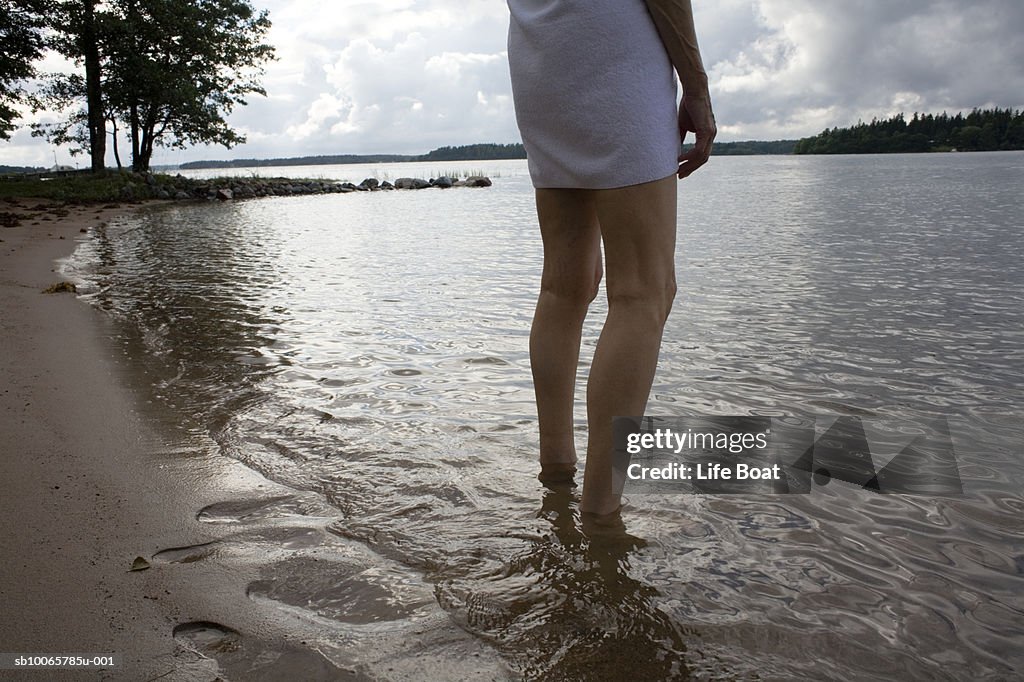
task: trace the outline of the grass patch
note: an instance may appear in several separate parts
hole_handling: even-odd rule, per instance
[[[465,179],[471,177],[491,177],[489,178],[501,177],[499,173],[489,175],[481,169],[446,169],[436,177],[440,177],[446,176],[455,179]]]
[[[101,175],[94,175],[90,173],[69,174],[50,178],[34,176],[27,177],[9,176],[0,179],[0,198],[21,197],[42,198],[71,203],[87,203],[125,200],[124,187],[131,186],[137,198],[149,198],[150,188],[143,179],[128,173],[109,172]],[[157,186],[161,184],[170,185],[169,176],[156,176]]]

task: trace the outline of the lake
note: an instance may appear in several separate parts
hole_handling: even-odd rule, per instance
[[[363,180],[477,171],[493,177],[493,187],[322,195],[160,206],[112,223],[83,242],[66,268],[84,283],[87,299],[117,319],[130,360],[144,370],[151,397],[178,413],[185,427],[213,439],[221,452],[296,492],[254,505],[229,519],[288,518],[289,552],[249,552],[264,577],[247,588],[252,599],[312,614],[340,633],[410,622],[437,608],[526,679],[729,679],[946,680],[1014,678],[1024,671],[1024,420],[1024,241],[1022,237],[1024,153],[813,157],[720,157],[679,185],[678,294],[647,413],[665,415],[851,416],[884,421],[949,420],[963,495],[880,495],[837,481],[803,495],[627,495],[624,534],[593,538],[579,529],[578,491],[546,490],[536,480],[537,441],[527,342],[542,263],[531,188],[524,160],[234,170],[230,173]],[[581,452],[585,431],[582,386],[606,307],[599,295],[584,330],[577,420]]]

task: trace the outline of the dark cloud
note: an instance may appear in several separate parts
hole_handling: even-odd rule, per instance
[[[941,111],[995,105],[1017,107],[1024,106],[1024,41],[1019,40],[1024,26],[1024,4],[1016,0],[984,0],[964,4],[939,0],[848,1],[836,0],[754,0],[731,7],[737,14],[737,33],[729,33],[729,26],[717,9],[708,25],[722,34],[709,36],[711,45],[733,45],[731,54],[715,53],[710,60],[717,114],[728,137],[789,137],[813,133],[825,126],[840,125],[900,111]],[[754,17],[759,30],[750,36],[750,17]],[[744,36],[731,44],[728,35]]]

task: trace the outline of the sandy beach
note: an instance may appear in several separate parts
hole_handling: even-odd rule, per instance
[[[186,595],[155,571],[129,571],[136,556],[150,556],[163,539],[188,534],[189,516],[179,503],[186,490],[157,466],[138,457],[139,450],[152,450],[161,440],[144,425],[122,380],[124,369],[112,355],[102,316],[67,293],[46,295],[41,291],[59,281],[55,261],[70,254],[82,233],[130,208],[79,207],[64,210],[37,200],[21,200],[23,211],[36,217],[23,218],[20,225],[0,230],[0,266],[4,308],[0,330],[3,348],[0,439],[3,444],[0,477],[4,482],[0,577],[4,617],[0,621],[0,648],[6,653],[115,654],[118,665],[106,670],[2,671],[0,677],[66,679],[152,679],[171,671],[194,670],[191,679],[203,679],[199,657],[186,655],[171,634],[182,615]]]
[[[114,321],[69,293],[43,294],[43,290],[60,280],[56,260],[70,255],[79,237],[136,206],[59,207],[32,199],[0,205],[0,211],[36,214],[14,227],[0,227],[0,285],[4,297],[0,331],[4,359],[0,369],[0,479],[4,484],[0,541],[0,653],[47,654],[114,654],[118,663],[106,669],[28,671],[0,670],[0,679],[133,680],[422,679],[424,675],[480,679],[505,678],[501,664],[485,648],[447,621],[442,611],[414,629],[353,640],[322,654],[331,637],[321,624],[251,600],[245,587],[260,576],[260,561],[201,561],[194,547],[213,547],[236,524],[206,524],[196,516],[209,504],[239,510],[232,522],[267,500],[293,499],[294,493],[215,453],[215,444],[183,435],[173,416],[145,400],[141,370],[118,350]]]

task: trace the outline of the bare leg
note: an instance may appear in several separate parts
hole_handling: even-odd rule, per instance
[[[583,322],[589,305],[596,296],[601,276],[600,230],[598,225],[593,193],[583,190],[541,189],[535,194],[544,250],[544,261],[541,288],[530,334],[530,355],[538,412],[540,440],[541,481],[569,481],[575,471],[576,456],[573,427],[573,398]]]
[[[617,189],[594,192],[595,206],[605,250],[609,312],[598,342],[587,388],[588,439],[587,460],[580,510],[596,514],[608,514],[620,508],[620,498],[612,489],[612,417],[642,415],[645,410],[656,367],[663,331],[676,291],[674,260],[676,224],[676,178],[672,176],[658,181]]]

